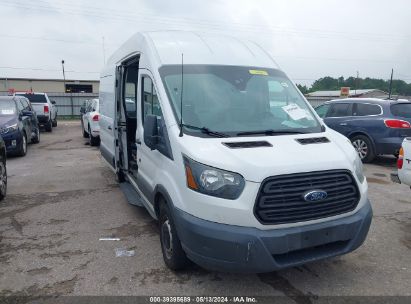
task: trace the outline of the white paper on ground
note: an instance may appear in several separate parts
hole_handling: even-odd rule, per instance
[[[135,251],[133,250],[129,250],[120,248],[116,248],[115,251],[116,258],[117,257],[131,257],[135,255]]]
[[[99,241],[120,241],[120,238],[110,237],[103,237],[99,238]]]

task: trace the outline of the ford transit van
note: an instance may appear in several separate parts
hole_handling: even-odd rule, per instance
[[[125,43],[109,60],[101,75],[100,90],[100,134],[102,155],[115,174],[130,204],[144,207],[159,222],[160,240],[165,264],[174,271],[184,268],[190,260],[207,269],[236,272],[267,272],[345,254],[358,248],[365,240],[372,218],[372,210],[367,195],[367,184],[359,157],[349,140],[326,126],[286,74],[280,69],[270,55],[255,43],[224,36],[188,32],[167,31],[138,33]]]

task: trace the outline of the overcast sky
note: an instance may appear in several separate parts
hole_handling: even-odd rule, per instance
[[[126,39],[138,31],[169,29],[179,29],[228,34],[253,40],[262,45],[297,83],[309,84],[314,80],[324,76],[343,77],[355,76],[358,70],[360,77],[390,78],[390,69],[394,67],[395,78],[411,82],[411,0],[257,0],[101,0],[97,1],[75,0],[0,0],[0,77],[62,78],[61,59],[66,61],[67,79],[97,79],[104,62],[104,52],[107,59]]]

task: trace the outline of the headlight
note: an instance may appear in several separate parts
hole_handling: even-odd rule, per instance
[[[3,128],[0,130],[0,134],[6,134],[13,131],[17,130],[18,126],[17,122],[16,124],[9,126],[7,126]]]
[[[363,183],[365,179],[364,173],[363,170],[363,164],[357,153],[356,152],[356,157],[353,165],[354,167],[354,171],[357,177],[361,184],[362,183]]]
[[[238,198],[241,194],[244,188],[245,184],[244,178],[239,174],[215,168],[196,162],[184,156],[184,163],[188,188],[201,193],[212,196],[233,200]]]

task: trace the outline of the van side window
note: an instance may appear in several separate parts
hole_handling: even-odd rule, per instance
[[[136,118],[136,111],[137,91],[138,69],[138,67],[131,66],[127,68],[124,89],[124,93],[126,113],[128,118]]]
[[[142,110],[143,108],[142,115],[142,119],[144,124],[144,120],[147,115],[155,115],[159,117],[163,117],[162,111],[161,108],[155,88],[151,79],[147,76],[143,76],[142,79]]]

